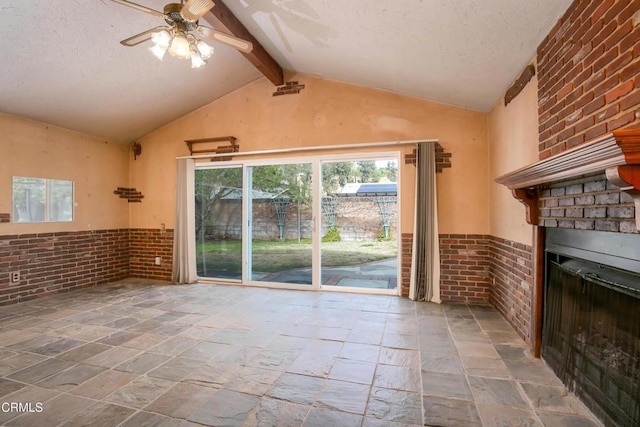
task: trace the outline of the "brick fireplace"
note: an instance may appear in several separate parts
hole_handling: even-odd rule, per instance
[[[627,257],[631,247],[640,247],[640,90],[640,1],[612,0],[575,0],[538,48],[537,56],[538,86],[539,162],[499,177],[496,181],[512,190],[513,195],[526,205],[528,223],[534,225],[533,274],[530,311],[524,315],[531,326],[531,344],[536,355],[545,354],[542,337],[555,334],[554,325],[579,324],[585,310],[575,310],[575,317],[565,317],[557,324],[545,317],[552,306],[566,303],[568,297],[554,291],[554,287],[564,291],[572,286],[582,290],[593,287],[593,295],[603,293],[602,287],[591,286],[598,281],[585,275],[588,269],[580,264],[577,274],[567,267],[559,274],[545,260],[553,252],[544,241],[556,230],[582,236],[577,241],[590,241],[597,246],[610,239],[625,242],[608,264],[596,259],[594,274],[612,268],[614,278],[620,269],[616,264]],[[565,263],[570,266],[590,258],[593,251],[583,247],[577,250],[576,262],[572,258],[575,248],[571,247],[568,254],[557,255],[558,265]],[[607,327],[617,323],[607,316],[617,315],[616,308],[590,304],[599,308],[590,311],[601,313]],[[607,424],[627,421],[597,410],[599,403],[590,402],[583,394],[584,399]],[[640,269],[633,264],[621,270],[631,278],[616,280],[637,282]],[[582,383],[574,378],[563,377],[568,387],[578,391]],[[582,357],[578,353],[562,354],[561,360],[576,360]],[[637,343],[638,338],[636,329],[628,342]],[[640,299],[629,299],[636,306],[635,311],[640,307]],[[602,355],[601,366],[607,365],[607,356]],[[638,414],[632,414],[632,424],[640,419]],[[503,305],[514,306],[514,300],[507,300]],[[637,394],[638,383],[629,386]],[[637,401],[631,408],[638,412]],[[580,330],[571,336],[582,336]],[[595,301],[606,300],[598,295]],[[553,352],[547,347],[547,356]],[[562,378],[562,369],[556,371]],[[621,240],[616,236],[627,236]],[[563,306],[561,312],[569,310]]]

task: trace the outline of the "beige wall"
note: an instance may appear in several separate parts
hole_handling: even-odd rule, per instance
[[[506,107],[502,98],[488,116],[488,127],[490,198],[491,202],[490,217],[490,235],[526,244],[532,244],[532,227],[525,222],[525,207],[512,197],[510,190],[494,181],[496,177],[534,162],[538,161],[538,128],[537,79],[535,76],[526,86],[522,92]]]
[[[128,147],[50,125],[0,113],[0,206],[0,213],[12,213],[12,176],[18,176],[70,180],[75,183],[75,221],[68,223],[52,223],[24,224],[4,223],[0,224],[0,234],[5,235],[47,232],[92,230],[128,227],[127,201],[118,198],[113,192],[118,186],[128,187]]]
[[[489,227],[487,148],[485,114],[372,89],[301,75],[291,78],[307,86],[300,94],[273,97],[274,87],[265,79],[258,80],[142,138],[143,153],[137,160],[130,162],[131,186],[145,194],[143,203],[130,206],[130,223],[133,228],[158,228],[162,222],[171,228],[174,223],[175,157],[189,153],[183,140],[231,135],[236,137],[242,151],[309,146],[437,138],[452,157],[453,167],[438,175],[440,233],[488,233]],[[400,166],[403,183],[402,228],[406,233],[412,229],[412,219],[414,166]],[[404,147],[406,153],[412,148]]]

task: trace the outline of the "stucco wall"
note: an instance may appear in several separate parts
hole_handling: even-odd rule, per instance
[[[538,157],[537,141],[538,137],[538,124],[537,79],[535,75],[519,95],[506,107],[502,98],[487,117],[487,133],[489,156],[490,231],[493,236],[530,245],[532,244],[532,227],[525,222],[525,207],[513,197],[510,190],[494,181],[496,177],[537,161]]]
[[[0,113],[0,213],[12,213],[12,177],[17,176],[69,180],[74,182],[75,196],[74,221],[55,223],[0,223],[0,235],[128,228],[128,212],[127,201],[117,197],[113,192],[117,187],[128,187],[128,163],[129,147],[43,123]]]
[[[131,228],[159,228],[162,222],[170,229],[174,224],[175,157],[189,154],[183,140],[230,135],[237,137],[241,151],[247,151],[308,146],[438,138],[446,152],[451,152],[453,167],[438,175],[438,197],[440,216],[440,232],[445,233],[489,233],[488,183],[486,132],[486,114],[367,88],[301,75],[291,77],[307,87],[299,94],[273,97],[274,87],[265,79],[258,80],[140,139],[143,149],[142,155],[130,165],[131,186],[145,194],[143,203],[130,206]],[[401,213],[403,232],[410,232],[413,225],[413,213],[415,168],[400,162],[403,195]],[[412,148],[404,147],[402,152],[409,153]]]

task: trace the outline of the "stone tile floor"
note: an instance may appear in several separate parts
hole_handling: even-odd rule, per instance
[[[137,279],[128,280],[0,308],[0,425],[13,426],[366,426],[600,426],[542,362],[531,357],[523,342],[495,310],[490,307],[417,303],[399,297],[335,293],[323,293],[198,284],[181,287]],[[20,403],[23,407],[12,410],[11,403]]]

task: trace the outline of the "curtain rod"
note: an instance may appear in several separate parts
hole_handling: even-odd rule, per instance
[[[177,159],[197,159],[223,157],[230,157],[256,155],[280,154],[289,153],[296,153],[314,151],[335,150],[357,148],[384,147],[393,146],[412,145],[425,142],[426,143],[432,142],[436,143],[440,141],[437,139],[426,139],[424,140],[413,140],[403,141],[381,142],[354,144],[330,145],[305,147],[287,148],[280,149],[262,150],[243,152],[212,154],[203,154],[184,156],[178,156]]]

